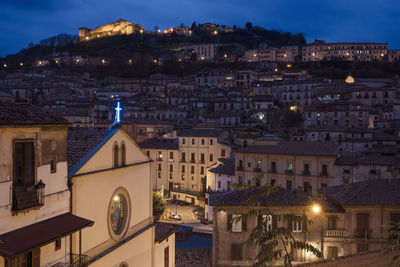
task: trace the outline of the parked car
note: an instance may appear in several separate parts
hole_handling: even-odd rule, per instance
[[[171,219],[177,220],[181,220],[181,215],[177,214],[172,214],[168,217]]]
[[[207,220],[209,219],[204,218],[200,220],[201,223],[207,225],[212,223],[212,221]]]

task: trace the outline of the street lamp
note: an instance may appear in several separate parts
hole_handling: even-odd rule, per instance
[[[321,212],[321,208],[320,205],[316,204],[313,204],[312,207],[312,211],[316,214],[320,213]]]

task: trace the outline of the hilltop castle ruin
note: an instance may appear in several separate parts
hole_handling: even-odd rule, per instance
[[[118,21],[100,26],[94,29],[90,29],[85,27],[79,27],[79,41],[87,41],[98,38],[102,38],[110,36],[119,35],[128,35],[138,33],[144,33],[145,31],[144,27],[139,24],[133,24],[132,22],[120,19]]]

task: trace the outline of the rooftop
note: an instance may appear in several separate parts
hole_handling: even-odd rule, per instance
[[[66,125],[69,123],[63,117],[57,116],[38,107],[26,104],[20,104],[8,103],[0,102],[0,126],[25,126],[41,125],[39,126],[48,125]]]
[[[274,154],[302,155],[317,156],[327,156],[336,157],[336,144],[329,142],[282,142],[276,145],[253,145],[239,148],[234,152],[247,153]]]
[[[324,195],[333,200],[343,205],[350,206],[400,206],[400,180],[391,180],[372,180],[336,186],[327,187],[324,191]]]

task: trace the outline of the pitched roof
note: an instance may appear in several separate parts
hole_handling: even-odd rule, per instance
[[[62,117],[53,114],[35,106],[24,104],[20,104],[8,103],[0,102],[0,126],[4,126],[43,125],[67,125],[68,123],[66,119]]]
[[[143,149],[159,149],[178,150],[179,148],[178,139],[176,138],[172,139],[152,139],[146,140],[140,143],[139,146]]]
[[[237,149],[236,152],[247,153],[275,154],[305,155],[320,156],[336,156],[336,144],[329,142],[282,142],[276,145],[253,145]]]
[[[218,174],[222,174],[232,176],[236,175],[235,174],[235,159],[222,158],[218,160],[223,162],[216,167],[209,170],[210,172]]]
[[[10,232],[0,235],[0,255],[4,257],[13,257],[22,253],[44,245],[55,240],[70,234],[86,227],[92,226],[94,222],[71,214],[72,213],[67,213],[20,228]]]
[[[79,163],[87,156],[92,152],[105,140],[107,136],[112,136],[120,128],[112,128],[112,129],[92,127],[70,127],[68,133],[68,144],[67,148],[68,160],[68,171],[71,172],[74,168],[78,167],[78,163]]]
[[[400,179],[392,180],[386,179],[388,180],[373,180],[328,187],[324,189],[324,195],[333,200],[343,205],[350,206],[379,206],[383,205],[392,206],[400,206]]]
[[[167,238],[180,229],[180,226],[173,224],[169,223],[157,222],[155,224],[155,241],[159,243],[160,243]]]

